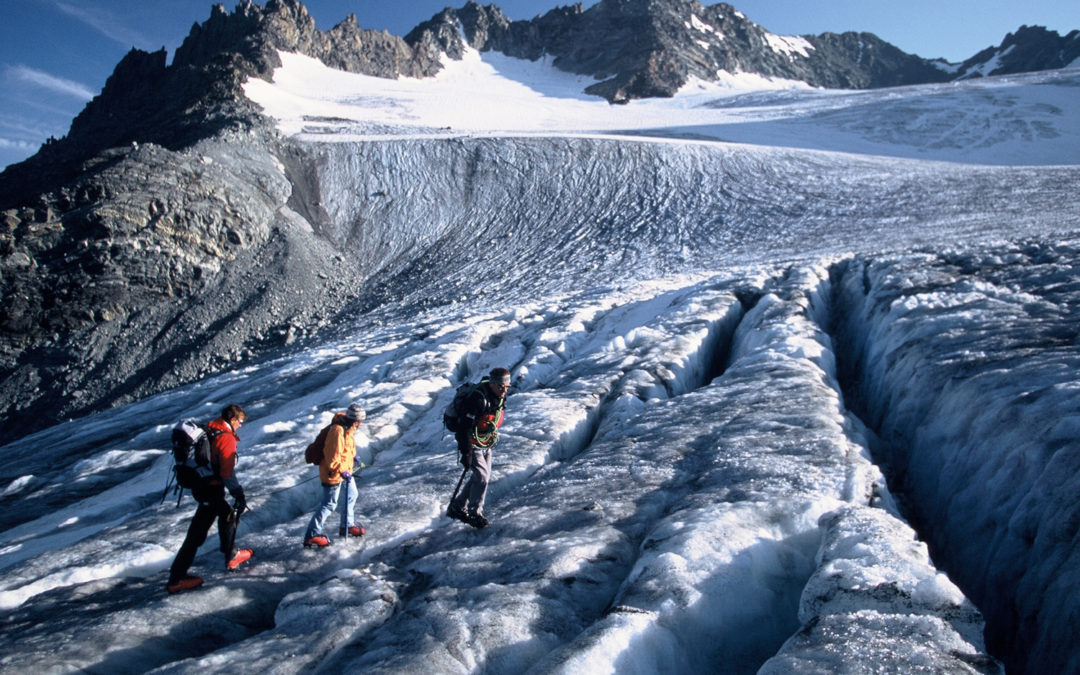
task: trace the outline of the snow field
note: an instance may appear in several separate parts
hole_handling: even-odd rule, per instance
[[[957,238],[1005,236],[1018,226],[1029,232],[1057,231],[1070,227],[1063,213],[1080,206],[1080,198],[1067,188],[1078,181],[1076,167],[1040,169],[965,166],[711,143],[650,143],[597,139],[462,138],[321,144],[310,148],[323,210],[327,233],[347,245],[349,260],[374,278],[386,278],[372,293],[373,303],[400,302],[427,308],[458,301],[466,311],[495,298],[514,298],[525,304],[573,290],[611,287],[623,279],[662,278],[833,256],[952,244]]]
[[[546,58],[533,63],[492,52],[481,54],[469,49],[461,61],[445,59],[444,68],[435,78],[390,80],[332,70],[311,57],[279,52],[283,66],[274,72],[273,83],[254,78],[244,85],[246,95],[275,120],[283,134],[308,142],[325,143],[472,136],[555,136],[642,135],[669,140],[690,139],[982,164],[1033,165],[1076,164],[1080,158],[1080,119],[1071,90],[1079,76],[1074,69],[868,91],[813,90],[800,83],[723,73],[719,82],[690,81],[673,98],[636,100],[617,107],[582,92],[594,81],[556,70]]]

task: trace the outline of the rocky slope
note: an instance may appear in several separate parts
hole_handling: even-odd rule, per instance
[[[64,419],[161,390],[318,329],[343,309],[362,282],[364,271],[344,259],[340,242],[327,235],[306,176],[305,161],[277,138],[239,88],[248,77],[270,77],[280,49],[310,54],[340,69],[382,76],[433,74],[438,68],[438,49],[415,49],[388,33],[361,30],[352,16],[328,32],[319,31],[303,5],[292,0],[271,0],[265,7],[243,2],[230,14],[219,4],[205,23],[195,26],[168,66],[165,52],[148,53],[133,49],[118,65],[101,92],[74,121],[68,135],[0,175],[0,294],[0,416],[6,441]]]
[[[231,133],[176,152],[148,143],[107,153],[92,164],[91,175],[55,192],[36,207],[5,211],[6,227],[2,233],[4,306],[0,326],[0,410],[7,440],[64,418],[135,398],[194,378],[272,346],[285,344],[313,329],[342,308],[364,273],[288,205],[294,189],[283,162],[256,138]]]

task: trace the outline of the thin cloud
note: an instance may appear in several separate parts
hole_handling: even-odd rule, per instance
[[[37,150],[40,145],[24,141],[7,139],[9,138],[0,137],[0,149],[9,150],[15,150],[23,152]]]
[[[85,85],[75,81],[53,75],[27,66],[10,66],[7,71],[9,76],[16,81],[29,84],[43,88],[52,92],[76,98],[83,101],[88,101],[95,96],[95,92]]]
[[[16,137],[31,140],[45,137],[54,132],[53,125],[42,121],[40,116],[31,117],[20,115],[0,114],[0,134],[9,140]]]
[[[91,8],[78,7],[64,2],[55,2],[56,7],[61,11],[93,28],[108,38],[125,47],[137,47],[141,49],[148,50],[149,41],[142,35],[122,25],[118,19],[111,13]]]

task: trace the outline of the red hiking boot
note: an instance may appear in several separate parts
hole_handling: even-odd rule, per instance
[[[231,560],[227,561],[227,568],[230,572],[236,570],[239,566],[252,558],[254,553],[253,549],[239,549]]]
[[[331,542],[325,535],[315,535],[304,540],[304,547],[318,547],[320,548],[330,546]]]
[[[168,582],[166,589],[169,594],[174,594],[180,592],[197,588],[203,584],[203,580],[201,577],[187,575],[177,580]]]
[[[344,536],[359,537],[363,536],[365,533],[363,526],[356,525],[346,528],[339,528],[339,536]]]

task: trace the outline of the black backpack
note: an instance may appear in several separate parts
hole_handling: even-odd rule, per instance
[[[462,409],[463,402],[489,380],[486,376],[478,383],[466,383],[459,386],[452,401],[447,406],[444,410],[443,419],[444,426],[449,432],[456,433],[461,427],[463,414]]]
[[[222,432],[200,425],[192,419],[183,419],[173,429],[172,438],[174,461],[174,471],[178,485],[182,488],[192,489],[207,478],[214,476],[211,457],[210,439]]]

